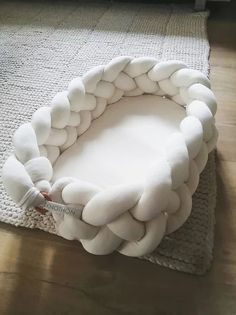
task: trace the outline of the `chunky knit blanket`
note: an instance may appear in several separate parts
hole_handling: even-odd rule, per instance
[[[0,168],[12,149],[11,144],[12,134],[21,123],[29,121],[32,114],[38,107],[48,104],[56,92],[66,89],[68,82],[74,77],[82,74],[94,66],[106,63],[113,58],[120,55],[145,56],[152,56],[161,60],[177,59],[185,62],[190,67],[208,74],[208,63],[209,45],[206,38],[206,31],[205,26],[207,14],[193,12],[190,8],[182,7],[119,3],[112,4],[105,2],[76,2],[72,3],[60,2],[56,4],[45,2],[37,3],[25,2],[11,2],[5,1],[0,4],[0,52],[1,125]],[[194,196],[192,214],[184,226],[176,232],[164,239],[159,247],[150,255],[144,258],[156,263],[175,269],[202,275],[209,268],[212,255],[215,196],[215,174],[214,155],[211,154],[206,168],[201,177],[198,189]],[[38,228],[55,234],[54,224],[50,215],[40,216],[37,212],[23,211],[15,206],[1,186],[0,220],[10,224],[32,228]]]

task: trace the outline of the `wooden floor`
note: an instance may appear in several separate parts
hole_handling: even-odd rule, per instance
[[[236,17],[234,20],[233,4],[225,4],[211,4],[212,15],[208,23],[208,30],[211,47],[211,78],[213,89],[217,96],[219,103],[219,108],[217,116],[217,124],[220,134],[218,145],[218,188],[217,219],[215,245],[215,257],[212,269],[205,276],[199,277],[176,272],[136,259],[130,259],[117,254],[106,257],[98,257],[87,254],[77,243],[69,242],[43,232],[11,227],[0,223],[0,314],[15,315],[22,314],[39,315],[101,314],[184,315],[219,315],[236,315]]]

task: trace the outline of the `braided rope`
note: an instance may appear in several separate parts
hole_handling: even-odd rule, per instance
[[[164,235],[173,232],[185,222],[191,212],[192,196],[198,185],[199,175],[205,167],[209,152],[214,148],[217,138],[217,132],[214,122],[214,116],[216,112],[216,100],[210,88],[210,81],[199,71],[188,69],[184,63],[177,61],[158,62],[155,58],[145,58],[117,57],[106,65],[93,68],[80,78],[75,78],[69,83],[68,90],[57,94],[53,99],[50,107],[41,107],[33,115],[31,122],[21,125],[14,134],[13,140],[15,152],[6,162],[3,169],[3,178],[4,186],[15,202],[23,208],[35,207],[46,202],[40,191],[49,192],[53,201],[77,208],[76,217],[63,213],[52,211],[59,234],[65,238],[79,240],[87,251],[96,254],[107,254],[117,250],[124,255],[139,256],[152,252],[160,242]],[[123,96],[138,96],[144,93],[167,96],[178,104],[186,106],[186,116],[181,122],[179,132],[172,134],[165,145],[165,158],[157,161],[155,166],[150,170],[145,182],[118,186],[104,190],[92,184],[72,178],[61,178],[52,185],[53,165],[61,153],[72,145],[80,135],[88,129],[93,119],[98,118],[105,110],[107,105],[117,102]]]

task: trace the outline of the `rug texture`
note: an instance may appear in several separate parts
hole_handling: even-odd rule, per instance
[[[13,134],[19,125],[30,120],[31,115],[38,108],[49,104],[53,96],[58,92],[66,89],[70,80],[97,65],[106,63],[113,58],[120,55],[145,56],[153,56],[160,60],[177,59],[186,62],[188,66],[208,74],[208,64],[209,46],[206,34],[206,25],[207,13],[198,13],[187,7],[179,6],[168,6],[137,4],[101,2],[58,1],[54,2],[15,1],[3,1],[0,5],[0,96],[1,115],[0,152],[0,168],[12,149],[11,144]],[[193,198],[193,210],[191,216],[181,229],[164,239],[155,252],[144,258],[161,265],[174,269],[197,274],[202,274],[209,268],[212,257],[215,198],[216,193],[214,154],[211,154],[206,169],[202,174],[199,187]],[[1,182],[0,192],[1,196],[0,213],[0,221],[23,227],[38,228],[51,233],[56,233],[51,215],[42,216],[35,212],[23,211],[15,206],[5,192]]]

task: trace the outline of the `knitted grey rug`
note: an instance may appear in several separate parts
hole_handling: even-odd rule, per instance
[[[182,60],[192,67],[208,74],[208,64],[209,46],[206,35],[206,26],[207,13],[194,13],[191,8],[180,6],[168,6],[103,2],[55,1],[57,2],[13,1],[8,0],[0,3],[0,110],[1,114],[0,153],[0,168],[11,150],[11,142],[12,134],[19,125],[30,120],[32,113],[40,106],[49,104],[56,92],[66,89],[67,85],[70,80],[97,65],[102,64],[119,55],[145,56],[153,56],[161,60],[174,59]],[[145,258],[155,263],[174,269],[197,274],[203,274],[209,267],[212,256],[215,196],[215,170],[214,157],[212,153],[206,168],[201,177],[200,184],[193,200],[193,210],[191,216],[181,229],[164,239],[154,253]],[[18,208],[14,204],[6,194],[1,183],[0,190],[1,195],[0,214],[0,221],[15,225],[41,229],[55,234],[53,221],[50,215],[41,216],[36,212],[24,212]]]

